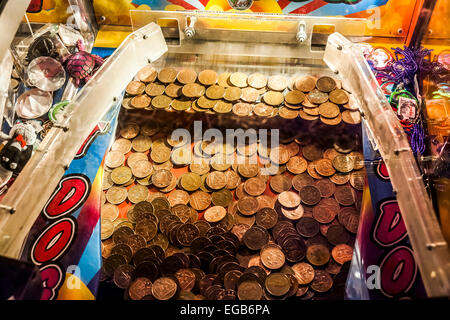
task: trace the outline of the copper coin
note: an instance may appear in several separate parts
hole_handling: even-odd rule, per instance
[[[212,193],[212,203],[217,206],[227,207],[232,201],[233,199],[233,194],[227,189],[223,189]]]
[[[126,93],[127,93],[134,96],[139,95],[143,93],[145,89],[145,84],[139,81],[132,81],[127,85],[126,89]]]
[[[181,290],[187,291],[191,291],[195,286],[196,282],[196,277],[195,273],[191,270],[189,269],[181,269],[174,273],[177,280]]]
[[[263,74],[259,73],[254,73],[250,75],[247,80],[248,84],[249,85],[254,88],[259,89],[264,88],[267,84],[267,79]]]
[[[342,105],[347,104],[349,100],[346,91],[341,89],[335,89],[329,93],[329,100],[334,103],[337,104]]]
[[[324,92],[314,89],[307,94],[307,97],[308,101],[314,104],[320,104],[325,103],[328,99],[328,94]]]
[[[152,176],[151,179],[153,185],[158,188],[163,188],[167,187],[170,183],[172,179],[172,174],[169,170],[161,169],[155,171]]]
[[[178,72],[177,77],[178,82],[184,85],[186,84],[193,83],[195,82],[197,78],[197,74],[194,70],[190,69],[183,69]]]
[[[312,103],[308,98],[308,96],[305,96],[305,98],[303,102],[302,101],[302,106],[304,106],[306,108],[314,108],[318,107],[318,104]]]
[[[353,170],[354,166],[354,161],[350,156],[344,155],[337,155],[332,161],[332,163],[335,169],[340,172],[344,173],[348,173]]]
[[[307,258],[310,263],[316,266],[320,266],[324,265],[329,262],[330,257],[330,253],[328,249],[328,248],[321,244],[314,244],[310,246],[309,246],[307,250],[306,255]]]
[[[323,153],[323,157],[330,160],[332,160],[337,156],[342,154],[335,150],[335,148],[327,148]]]
[[[161,82],[166,84],[171,83],[175,81],[177,76],[177,71],[173,68],[163,68],[165,69],[161,69],[158,74],[158,80]]]
[[[128,292],[129,295],[132,300],[141,300],[143,297],[148,295],[152,293],[152,283],[149,279],[141,277],[140,278],[136,278],[130,285]]]
[[[329,118],[323,117],[321,114],[320,117],[319,116],[321,122],[327,125],[334,126],[335,126],[341,123],[342,119],[342,115],[340,114],[338,114],[338,116],[334,118]]]
[[[258,282],[248,280],[250,281],[245,281],[240,284],[237,291],[237,295],[239,300],[261,300],[263,296],[263,290],[261,286]]]
[[[208,173],[206,179],[206,183],[210,188],[215,190],[219,190],[223,188],[227,185],[226,177],[224,173],[220,171],[215,171]]]
[[[157,72],[156,69],[151,66],[146,66],[139,70],[139,71],[137,75],[138,79],[143,82],[145,83],[149,83],[154,81],[155,80],[157,76]]]
[[[284,175],[276,175],[270,178],[270,186],[272,190],[278,193],[282,193],[282,192],[290,190],[292,186],[292,183],[288,176]]]
[[[254,177],[249,179],[244,183],[244,189],[249,195],[254,196],[258,196],[265,192],[266,186],[266,182],[260,178]]]
[[[269,91],[264,94],[263,99],[266,104],[273,106],[278,106],[284,102],[284,96],[282,93],[275,91]]]
[[[165,89],[165,94],[170,97],[173,98],[177,98],[181,96],[182,92],[181,93],[182,86],[176,84],[174,83],[170,83]]]
[[[145,238],[140,235],[136,234],[129,236],[127,240],[127,244],[131,249],[133,253],[133,254],[139,250],[140,249],[146,247],[146,242]]]
[[[299,205],[297,207],[293,208],[288,208],[282,207],[281,210],[283,216],[292,221],[298,220],[299,219],[303,216],[304,212],[304,210],[303,206]]]
[[[341,224],[350,232],[353,233],[357,233],[358,228],[359,224],[359,213],[355,208],[351,207],[343,207],[338,214],[338,219]]]
[[[270,229],[274,227],[278,221],[278,217],[277,213],[274,209],[265,207],[267,208],[263,208],[259,209],[255,216],[256,224],[266,229]]]
[[[127,263],[126,259],[123,255],[119,254],[112,254],[106,258],[103,263],[103,268],[105,272],[108,277],[112,277],[113,276],[115,271],[118,267]]]
[[[294,105],[295,104],[290,104],[285,101],[284,106],[285,107],[292,110],[297,110],[297,114],[299,110],[303,108],[304,107],[300,104]]]
[[[176,237],[179,243],[183,246],[190,246],[192,242],[195,238],[199,236],[199,229],[194,225],[189,223],[185,223],[178,228],[176,233]]]
[[[333,280],[329,273],[325,271],[321,270],[317,270],[316,269],[314,278],[310,286],[312,289],[318,292],[325,292],[331,289],[331,288],[333,284]]]
[[[217,84],[225,88],[229,87],[231,84],[230,85],[229,80],[231,73],[227,72],[223,72],[225,73],[221,73],[218,77]]]
[[[359,170],[363,168],[364,168],[364,156],[361,152],[357,152],[353,151],[349,154],[352,159],[353,159],[354,163],[354,170]]]
[[[241,179],[239,175],[234,171],[233,170],[229,170],[225,172],[225,174],[227,182],[226,188],[229,189],[236,189],[239,184],[241,183]]]
[[[258,164],[239,164],[238,167],[238,171],[243,177],[248,178],[255,177],[260,171]]]
[[[274,244],[268,244],[261,248],[261,250],[260,255],[262,264],[267,268],[273,270],[280,269],[285,263],[285,256],[283,252],[279,246]]]
[[[217,81],[218,77],[217,71],[216,73],[214,70],[202,70],[198,75],[198,79],[200,83],[206,86],[214,85]]]
[[[225,88],[221,86],[217,85],[213,85],[209,87],[208,87],[206,91],[206,96],[210,99],[211,99],[215,100],[220,99],[224,96],[225,90]]]
[[[132,99],[131,97],[127,97],[129,98],[124,98],[122,101],[122,107],[126,109],[132,109],[131,103],[130,103]]]
[[[297,222],[296,227],[296,229],[301,236],[309,238],[313,237],[319,233],[319,223],[314,219],[310,217],[303,217]]]
[[[279,108],[278,113],[279,116],[285,119],[294,119],[298,116],[298,112],[297,110],[293,110],[289,108],[284,107],[280,107],[282,108]]]
[[[281,165],[285,164],[289,161],[290,157],[290,155],[289,151],[287,147],[283,145],[273,148],[271,148],[270,153],[270,159],[273,163]]]
[[[107,190],[106,195],[107,201],[112,204],[119,204],[126,200],[127,196],[128,193],[126,188],[124,187],[123,187],[114,186]]]
[[[158,230],[157,224],[149,219],[144,219],[138,222],[137,223],[135,229],[136,234],[138,234],[145,238],[146,242],[152,240],[155,236]]]
[[[240,88],[236,87],[229,87],[225,89],[224,97],[223,98],[227,101],[233,102],[241,98],[242,94],[242,90]]]
[[[217,102],[215,100],[211,100],[205,97],[205,96],[201,96],[196,102],[198,106],[204,109],[213,109]]]
[[[260,250],[263,246],[267,244],[269,240],[269,235],[266,229],[263,228],[258,226],[252,226],[251,228],[247,230],[243,237],[243,241],[246,246],[251,250]]]
[[[349,180],[351,175],[337,172],[332,176],[330,177],[330,181],[338,185],[342,185],[346,184]]]
[[[146,108],[150,105],[151,101],[151,98],[145,94],[141,94],[132,98],[130,102],[131,106],[137,109],[142,109]]]
[[[303,76],[303,77],[296,79],[295,83],[294,84],[295,89],[296,89],[303,92],[307,92],[311,91],[315,88],[317,79],[315,77],[309,76]]]
[[[282,273],[270,273],[272,274],[268,275],[265,281],[265,285],[267,292],[273,296],[278,297],[279,297],[283,296],[289,292],[291,282],[290,281],[286,274]]]
[[[114,151],[118,151],[124,154],[127,154],[131,149],[131,141],[127,139],[121,138],[120,138],[116,140],[111,147],[111,150]]]
[[[340,208],[339,204],[332,198],[323,198],[313,209],[313,216],[319,223],[323,223],[324,224],[329,223],[334,220],[334,219],[339,212]]]
[[[297,263],[292,266],[292,270],[294,271],[294,275],[300,285],[304,285],[308,284],[312,282],[314,278],[315,272],[313,268],[310,264],[301,262],[303,263]]]
[[[243,88],[247,86],[247,76],[245,73],[239,72],[235,72],[231,74],[229,80],[230,82],[233,86]]]
[[[361,115],[359,111],[356,111],[346,110],[342,112],[342,119],[345,123],[353,125],[356,125],[361,123]]]
[[[354,171],[350,173],[350,184],[357,190],[361,191],[364,189],[365,181],[365,175],[364,171]]]
[[[158,279],[153,283],[152,294],[157,300],[168,300],[172,298],[175,294],[177,290],[177,286],[176,282],[172,279],[168,277],[163,277]]]
[[[325,179],[321,179],[314,182],[314,184],[320,191],[322,197],[326,198],[331,197],[334,193],[336,188],[335,184],[328,179],[324,178]]]
[[[190,98],[198,98],[204,95],[205,91],[205,87],[199,84],[195,83],[191,83],[184,85],[182,89],[182,94],[187,97]]]
[[[165,95],[160,95],[155,97],[154,97],[151,102],[152,106],[157,109],[167,109],[170,105],[173,99]]]
[[[295,157],[291,157],[286,165],[287,170],[293,174],[300,174],[306,171],[308,163],[307,162],[303,157],[299,156],[293,156]]]
[[[338,186],[335,191],[334,196],[337,202],[342,205],[345,206],[350,206],[354,204],[356,200],[356,194],[354,190],[349,186],[347,185],[343,185],[345,186]]]
[[[344,264],[344,263],[352,260],[353,250],[353,248],[348,245],[344,244],[339,244],[333,248],[332,251],[332,256],[335,261],[340,264]]]
[[[274,208],[275,203],[276,199],[273,197],[264,194],[262,195],[261,195],[256,198],[258,202],[259,206],[260,209],[265,208]]]
[[[211,222],[217,222],[221,220],[225,217],[226,213],[226,209],[224,207],[218,206],[214,206],[209,208],[205,211],[204,217],[206,221]]]
[[[132,249],[126,244],[124,243],[119,243],[121,244],[116,244],[111,250],[111,255],[114,255],[119,254],[123,256],[126,259],[127,263],[130,262],[133,255]]]
[[[319,109],[318,111],[320,115],[326,118],[334,118],[338,116],[340,112],[339,107],[335,104],[331,102],[326,102],[319,105]]]
[[[278,200],[282,206],[289,208],[295,208],[299,206],[300,204],[300,197],[297,193],[290,191],[284,191],[278,195]]]
[[[333,260],[330,260],[325,269],[325,271],[331,274],[335,275],[339,274],[342,268],[342,265],[339,264]]]
[[[125,157],[123,153],[119,151],[113,151],[115,150],[111,151],[106,155],[105,162],[105,164],[110,168],[115,168],[119,167],[124,163],[125,159]]]
[[[132,280],[133,274],[133,273],[135,269],[132,265],[124,264],[116,268],[114,272],[113,280],[116,286],[122,289],[124,289],[128,288]]]
[[[185,205],[189,203],[190,197],[188,193],[186,191],[177,189],[170,193],[167,198],[168,198],[169,201],[171,206],[174,206],[178,204],[183,204]]]
[[[290,104],[295,105],[297,105],[303,102],[305,98],[305,94],[303,92],[296,90],[295,90],[288,92],[285,96],[285,101]]]
[[[332,244],[334,245],[343,244],[347,243],[350,237],[348,233],[344,227],[340,225],[333,225],[328,228],[326,236],[328,241]]]
[[[274,108],[264,103],[257,103],[253,108],[253,112],[258,116],[265,117],[269,117],[273,112]]]
[[[314,162],[310,162],[308,165],[307,171],[309,175],[315,179],[322,179],[322,176],[317,173],[316,169],[316,165],[317,161],[312,161]]]
[[[201,185],[201,176],[195,173],[191,172],[186,172],[188,173],[183,174],[180,179],[180,184],[183,189],[190,192],[197,190]]]
[[[319,108],[317,107],[313,107],[315,108],[305,108],[302,110],[300,111],[302,111],[308,115],[310,116],[314,116],[315,117],[319,115]]]
[[[259,91],[253,88],[249,87],[242,89],[242,95],[241,99],[246,102],[256,102],[256,101],[259,97]]]
[[[240,116],[249,116],[252,110],[252,105],[248,103],[244,103],[241,102],[234,104],[232,110],[235,115]]]
[[[299,191],[301,200],[304,203],[308,205],[315,205],[320,202],[321,196],[320,191],[317,187],[310,185],[306,185],[308,186],[305,186]]]
[[[295,190],[300,191],[301,189],[302,188],[307,185],[313,185],[314,183],[314,179],[310,176],[307,174],[303,173],[295,176],[292,178],[292,186],[293,186]]]
[[[310,161],[314,161],[319,160],[321,159],[323,155],[323,151],[321,148],[314,144],[309,145],[305,146],[302,149],[302,153],[304,157],[305,158]]]
[[[317,89],[318,89],[323,92],[329,92],[333,91],[336,87],[336,82],[333,78],[325,76],[323,77],[321,77],[317,80],[316,85]]]
[[[267,84],[270,90],[278,91],[282,91],[287,88],[288,84],[288,79],[285,77],[281,75],[277,75],[269,77],[268,82],[268,84]]]
[[[121,130],[120,131],[120,136],[126,139],[132,139],[136,137],[139,133],[140,129],[139,125],[138,125],[135,123],[130,122],[130,123],[125,124]]]
[[[152,97],[158,96],[164,94],[165,88],[165,86],[161,84],[155,83],[151,83],[147,85],[145,89],[146,94]]]
[[[179,99],[176,99],[172,100],[171,107],[175,110],[176,110],[180,111],[187,110],[191,107],[192,103],[192,101],[185,98]]]
[[[137,203],[141,201],[145,201],[148,197],[148,189],[146,186],[138,185],[133,185],[128,191],[128,199],[129,199],[131,203]]]
[[[308,121],[313,121],[318,119],[320,117],[316,116],[312,116],[308,114],[304,111],[303,110],[299,110],[299,114],[300,118],[301,118]]]
[[[259,208],[259,204],[256,198],[250,196],[246,196],[238,200],[238,202],[237,207],[240,213],[247,216],[255,214],[258,210]]]

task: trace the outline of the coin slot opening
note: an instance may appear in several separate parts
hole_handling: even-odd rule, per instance
[[[328,38],[329,35],[335,32],[335,26],[333,25],[314,25],[313,28],[311,42],[311,51],[325,51],[325,49]]]
[[[161,19],[157,19],[156,23],[160,26],[164,37],[166,41],[167,45],[177,46],[180,45],[180,37],[179,24],[177,19],[163,18],[159,18]]]

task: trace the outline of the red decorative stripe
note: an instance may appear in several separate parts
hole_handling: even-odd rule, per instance
[[[191,10],[198,10],[197,8],[186,2],[181,0],[169,0],[170,3],[181,6],[186,9]]]
[[[278,6],[279,5],[281,9],[283,9],[289,4],[290,4],[291,1],[287,0],[279,0],[278,2]]]
[[[210,0],[199,0],[200,4],[201,2],[206,8],[206,6],[209,1]]]
[[[315,10],[328,4],[327,2],[320,0],[315,0],[303,6],[296,9],[289,13],[300,14],[307,14]]]

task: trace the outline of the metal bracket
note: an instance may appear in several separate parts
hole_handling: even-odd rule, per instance
[[[8,211],[11,215],[15,213],[16,211],[17,210],[13,207],[6,205],[0,204],[0,209],[2,209]]]
[[[193,39],[195,35],[195,24],[197,21],[197,17],[193,16],[190,16],[186,17],[186,25],[187,25],[184,31],[185,35],[185,38],[188,40]],[[188,23],[188,19],[190,19],[190,22],[188,26]]]
[[[296,35],[296,38],[297,40],[300,44],[304,44],[306,42],[307,38],[306,29],[306,24],[303,20],[299,22],[298,27],[298,31]]]

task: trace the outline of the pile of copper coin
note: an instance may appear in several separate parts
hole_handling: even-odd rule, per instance
[[[130,109],[161,110],[193,112],[204,112],[210,114],[221,114],[232,113],[238,116],[280,117],[286,119],[301,118],[305,120],[319,120],[326,125],[335,126],[343,122],[352,125],[359,124],[361,120],[357,106],[347,91],[343,89],[340,81],[327,76],[318,77],[306,76],[265,75],[260,73],[226,72],[219,74],[215,71],[208,69],[197,72],[192,69],[177,69],[170,67],[158,71],[151,66],[147,66],[140,70],[135,80],[131,81],[126,88],[126,96],[123,101],[123,108]]]
[[[357,231],[365,174],[362,154],[357,150],[344,150],[319,146],[317,138],[296,138],[275,148],[265,147],[258,142],[234,146],[224,144],[221,148],[212,148],[208,140],[190,144],[192,154],[201,157],[201,161],[192,162],[186,155],[175,152],[178,146],[167,130],[162,130],[164,123],[153,120],[137,122],[124,122],[119,129],[118,136],[105,158],[101,220],[102,255],[103,259],[102,280],[124,290],[125,299],[241,300],[280,299],[316,299],[332,291],[338,279],[345,280],[348,264],[352,257],[354,237]],[[277,86],[264,78],[232,74],[225,79],[209,72],[197,74],[177,72],[165,69],[158,73],[141,71],[138,77],[148,85],[155,84],[156,76],[166,87],[176,80],[192,85],[196,79],[205,85],[234,83],[237,88],[250,84],[260,88],[285,89],[284,85]],[[257,162],[214,161],[219,153],[228,155],[227,159],[256,158]],[[314,79],[314,86],[333,92],[335,83]],[[128,87],[128,92],[142,95],[146,85],[138,83],[142,89],[133,91]],[[262,168],[269,168],[276,163],[276,169],[263,174]],[[321,95],[317,89],[310,89],[314,94]]]

